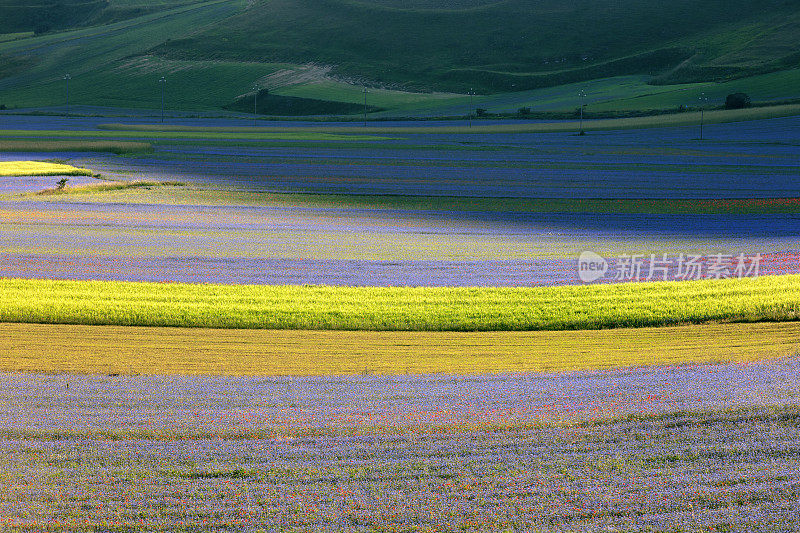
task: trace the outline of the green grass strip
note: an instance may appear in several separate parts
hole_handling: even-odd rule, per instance
[[[455,196],[368,195],[267,192],[229,189],[205,189],[186,186],[155,191],[137,192],[127,191],[132,194],[115,194],[124,189],[134,189],[142,187],[104,187],[94,186],[90,189],[77,187],[63,190],[61,194],[82,195],[81,201],[125,203],[141,203],[179,205],[243,205],[303,208],[397,210],[420,211],[514,213],[686,214],[800,214],[800,198],[662,199],[588,199],[475,197]],[[180,185],[172,181],[160,185]]]
[[[0,281],[0,322],[264,329],[423,331],[563,330],[657,326],[714,322],[796,321],[800,315],[800,274],[759,278],[532,288],[398,288],[311,286],[245,286],[5,279]]]
[[[62,140],[18,139],[16,140],[0,139],[0,152],[105,152],[121,154],[152,151],[152,144],[143,142],[117,141],[96,141]]]
[[[94,194],[103,192],[124,191],[134,189],[145,189],[149,190],[158,187],[174,187],[184,185],[180,182],[132,181],[134,182],[111,182],[59,189],[47,189],[31,194],[34,196],[62,196],[86,194]]]
[[[371,209],[391,209],[437,211],[547,213],[691,214],[785,214],[800,213],[800,198],[707,199],[581,199],[537,198],[504,198],[440,196],[325,194],[303,193],[255,193],[243,191],[193,191],[193,200],[200,203],[229,202],[233,205],[238,204],[287,205],[307,207]]]
[[[206,139],[213,134],[220,135],[226,132],[230,135],[240,134],[245,130],[260,134],[294,132],[339,134],[343,133],[380,134],[445,134],[512,133],[555,133],[576,132],[580,126],[578,121],[561,121],[559,122],[537,122],[481,125],[478,121],[472,126],[387,126],[373,125],[365,127],[325,125],[284,127],[255,127],[251,129],[240,127],[209,127],[107,124],[98,126],[98,128],[123,132],[128,131],[193,134],[204,135]],[[687,126],[699,124],[701,117],[701,112],[686,112],[639,117],[587,120],[583,122],[584,131],[598,131]],[[766,119],[800,115],[800,105],[796,104],[761,107],[733,110],[713,110],[705,112],[703,119],[706,124],[713,124]],[[353,140],[359,140],[354,137],[349,138]]]
[[[347,135],[344,131],[337,133],[328,133],[296,128],[285,131],[266,131],[262,128],[253,128],[243,131],[188,130],[184,129],[169,130],[155,129],[135,129],[131,131],[54,130],[0,130],[0,142],[7,142],[6,138],[74,138],[91,139],[95,138],[108,139],[124,138],[173,139],[248,140],[285,140],[308,141],[368,141],[385,140],[389,138],[362,134],[363,130],[350,129],[351,133]]]

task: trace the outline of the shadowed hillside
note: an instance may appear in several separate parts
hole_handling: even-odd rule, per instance
[[[467,0],[401,2],[394,0],[260,0],[236,17],[189,38],[173,40],[155,49],[158,54],[175,59],[215,59],[282,62],[316,62],[335,66],[333,73],[348,77],[360,77],[405,87],[445,89],[463,92],[471,88],[485,92],[514,91],[627,74],[661,75],[661,80],[670,83],[724,78],[796,66],[800,57],[794,44],[800,36],[800,3],[796,0],[712,0],[701,3],[690,0],[579,0],[571,3],[558,0],[509,0],[498,2]]]
[[[465,116],[471,104],[494,113],[513,113],[529,107],[537,112],[573,113],[580,104],[579,92],[584,91],[593,110],[645,113],[696,106],[701,92],[711,105],[720,105],[729,93],[747,92],[755,103],[788,101],[800,97],[800,0],[710,0],[702,4],[687,0],[577,0],[573,3],[554,0],[182,0],[58,0],[15,4],[0,0],[0,105],[10,109],[66,106],[68,73],[71,105],[158,109],[165,88],[165,107],[174,110],[229,110],[251,114],[254,88],[270,91],[257,110],[268,115],[351,114],[363,112],[366,86],[368,112],[388,116]],[[476,98],[465,96],[472,88]]]
[[[120,21],[180,5],[194,3],[190,1],[170,0],[157,0],[153,2],[145,2],[140,0],[0,0],[0,34],[31,31],[39,34],[51,31],[96,24]]]

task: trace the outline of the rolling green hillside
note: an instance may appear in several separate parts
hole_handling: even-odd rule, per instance
[[[375,116],[465,116],[470,100],[493,113],[512,113],[523,106],[538,111],[570,112],[580,106],[579,91],[585,90],[591,109],[604,112],[661,110],[696,104],[701,90],[718,106],[730,92],[745,91],[757,102],[800,98],[800,0],[710,0],[702,4],[688,0],[577,0],[573,3],[553,0],[161,0],[75,0],[15,2],[0,0],[0,104],[11,109],[65,105],[66,96],[65,74],[70,73],[70,105],[154,109],[160,106],[161,77],[165,78],[167,110],[251,112],[255,85],[269,93],[259,106],[259,113],[272,115],[355,114],[363,111],[363,85],[369,86],[368,109]],[[472,99],[465,95],[471,88],[478,94]],[[42,26],[42,16],[54,22]]]
[[[244,8],[247,0],[216,0],[191,4],[114,23],[68,31],[51,33],[0,43],[0,65],[7,65],[4,73],[0,66],[0,103],[12,107],[35,107],[64,104],[66,97],[65,74],[71,74],[70,88],[71,104],[158,108],[160,100],[159,79],[163,76],[168,79],[167,103],[170,108],[217,109],[247,90],[254,80],[277,70],[280,66],[258,63],[226,62],[185,62],[167,61],[146,55],[147,50],[163,42],[171,36],[185,35],[231,16]]]
[[[151,2],[137,0],[0,0],[0,34],[32,31],[38,34],[67,28],[119,21],[193,2],[184,0],[158,0]]]
[[[800,2],[796,0],[710,0],[702,3],[691,0],[574,0],[508,0],[496,2],[435,0],[410,4],[429,8],[399,8],[409,3],[389,0],[258,0],[242,13],[191,38],[171,40],[155,49],[158,54],[176,59],[215,59],[304,63],[312,62],[334,65],[333,74],[368,79],[400,86],[465,92],[471,88],[488,93],[514,91],[627,74],[661,75],[663,81],[704,81],[799,64],[800,56],[795,44],[800,36]]]

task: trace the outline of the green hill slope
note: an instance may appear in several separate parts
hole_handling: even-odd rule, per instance
[[[369,112],[385,115],[466,115],[470,101],[493,112],[514,112],[521,106],[540,111],[572,111],[581,103],[577,92],[584,90],[593,109],[637,111],[692,105],[702,90],[718,105],[728,92],[746,91],[758,102],[800,97],[800,49],[800,0],[709,0],[703,4],[688,0],[575,0],[299,0],[155,0],[74,0],[14,2],[0,0],[0,104],[11,108],[63,106],[66,100],[65,74],[70,73],[70,104],[138,108],[159,108],[162,76],[166,78],[166,107],[177,110],[251,111],[255,85],[270,92],[258,108],[264,114],[356,113],[363,109],[363,85],[369,86]],[[471,88],[478,94],[474,99],[464,96]],[[53,23],[40,25],[43,16]]]
[[[191,102],[190,109],[218,108],[231,101],[253,80],[276,70],[276,66],[254,63],[166,61],[146,55],[147,50],[174,36],[184,35],[218,22],[240,11],[246,4],[246,0],[218,0],[191,4],[115,23],[44,35],[0,43],[0,65],[7,65],[5,72],[0,68],[0,102],[10,107],[34,107],[64,104],[66,89],[63,78],[68,72],[71,76],[70,89],[71,103],[76,104],[127,107],[158,107],[160,100],[160,76],[168,77],[168,104],[173,108],[185,108],[184,100]]]
[[[138,0],[0,0],[0,34],[32,31],[39,34],[51,31],[96,24],[120,21],[182,5],[192,3],[179,0],[159,0],[148,2]]]
[[[591,79],[630,74],[671,74],[664,81],[679,82],[781,68],[799,61],[795,44],[800,36],[800,26],[786,21],[800,21],[800,3],[796,0],[711,0],[700,3],[693,0],[574,0],[506,0],[501,2],[420,0],[410,5],[428,5],[428,9],[397,8],[402,3],[392,0],[260,0],[232,19],[185,39],[175,39],[156,48],[156,53],[174,59],[215,59],[304,63],[315,62],[336,66],[332,74],[362,77],[399,86],[433,88],[463,92],[471,88],[487,93],[521,90]]]

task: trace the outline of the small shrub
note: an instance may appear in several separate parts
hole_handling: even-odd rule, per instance
[[[520,107],[517,111],[517,115],[520,116],[524,117],[532,115],[531,114],[531,108],[529,107]]]
[[[484,108],[478,108],[477,107],[476,112],[477,117],[484,117],[488,115],[488,111]]]
[[[56,189],[59,190],[63,190],[68,180],[67,178],[63,178],[59,180],[58,180],[56,184]]]
[[[725,108],[728,109],[741,109],[746,108],[751,106],[751,99],[747,94],[739,92],[741,93],[736,93],[730,94],[726,97]]]

